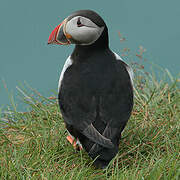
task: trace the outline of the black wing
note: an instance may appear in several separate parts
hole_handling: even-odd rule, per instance
[[[109,148],[113,148],[114,146],[110,139],[107,138],[100,134],[100,132],[96,129],[92,123],[95,121],[97,114],[97,110],[98,102],[97,100],[98,92],[96,88],[98,85],[97,79],[96,78],[96,74],[94,74],[90,71],[89,73],[85,66],[84,67],[73,65],[68,68],[64,74],[64,78],[63,78],[59,94],[59,103],[62,115],[63,115],[64,120],[67,124],[71,125],[80,132],[92,141],[104,147]]]
[[[102,121],[104,121],[106,125],[105,129],[103,131],[102,135],[107,138],[111,140],[116,146],[118,146],[120,137],[121,137],[121,133],[123,130],[127,122],[130,117],[133,106],[133,88],[131,80],[130,75],[127,70],[127,64],[120,60],[116,61],[116,70],[117,74],[116,74],[114,79],[115,79],[113,84],[110,84],[113,86],[107,86],[105,91],[104,92],[99,98],[100,98],[99,103],[99,113]],[[98,152],[103,148],[98,145],[99,144],[94,144],[90,150],[89,153],[90,156],[95,157],[99,154],[96,153]]]
[[[129,73],[128,73],[126,65],[123,61],[117,59],[116,64],[116,72],[112,86],[107,86],[106,89],[107,89],[103,95],[101,95],[100,100],[100,110],[101,116],[104,121],[110,125],[108,126],[115,128],[119,128],[128,121],[129,117],[130,117],[133,106],[133,89],[132,84]]]

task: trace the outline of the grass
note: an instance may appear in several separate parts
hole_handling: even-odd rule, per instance
[[[158,82],[152,74],[140,72],[135,79],[135,103],[132,115],[123,133],[117,156],[112,160],[107,169],[103,170],[94,169],[92,165],[92,161],[84,151],[76,152],[66,140],[67,133],[57,104],[57,100],[52,98],[46,98],[35,92],[37,97],[29,96],[25,89],[19,88],[19,91],[23,92],[25,103],[31,107],[31,111],[22,113],[14,111],[9,111],[5,113],[1,113],[0,127],[0,179],[36,179],[75,179],[79,180],[82,179],[99,180],[109,179],[113,180],[117,179],[126,180],[160,180],[158,179],[176,180],[180,179],[180,93],[178,84],[179,80],[174,80],[168,71],[171,82],[167,83],[163,80]]]

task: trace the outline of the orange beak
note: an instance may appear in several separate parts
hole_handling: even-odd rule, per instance
[[[48,44],[52,44],[65,45],[71,44],[70,39],[72,38],[71,35],[70,35],[66,33],[65,32],[66,18],[62,23],[57,26],[51,33],[48,40]]]

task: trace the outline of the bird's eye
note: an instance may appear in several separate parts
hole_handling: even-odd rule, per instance
[[[82,27],[83,25],[80,20],[80,18],[78,18],[77,25],[78,27]]]

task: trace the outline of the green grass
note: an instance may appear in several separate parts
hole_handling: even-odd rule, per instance
[[[97,170],[93,167],[92,162],[85,151],[76,152],[66,140],[67,133],[56,100],[45,98],[36,93],[39,98],[25,94],[25,90],[20,90],[25,95],[25,103],[30,105],[32,109],[30,112],[22,113],[14,111],[10,114],[6,113],[1,113],[0,136],[0,179],[49,179],[91,179],[101,180],[106,179],[147,180],[156,180],[161,179],[176,180],[180,179],[180,93],[178,84],[180,80],[174,80],[169,74],[171,82],[167,83],[164,81],[157,81],[154,76],[139,73],[135,80],[135,103],[132,115],[123,133],[117,156],[112,160],[107,169],[103,170]]]

